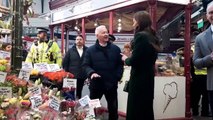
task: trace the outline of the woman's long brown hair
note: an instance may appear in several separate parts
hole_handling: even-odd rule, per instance
[[[151,28],[152,22],[151,18],[148,12],[144,11],[138,11],[140,12],[136,12],[134,15],[134,18],[136,21],[138,25],[135,29],[135,34],[139,32],[145,31],[152,34],[152,35],[156,38],[151,41],[150,42],[157,51],[161,51],[160,44],[160,42],[157,36],[156,37],[156,32]]]

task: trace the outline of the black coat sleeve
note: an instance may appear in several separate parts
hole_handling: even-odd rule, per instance
[[[137,33],[134,37],[134,43],[131,57],[130,57],[125,60],[126,65],[130,66],[134,66],[136,67],[140,65],[142,63],[147,63],[148,60],[149,62],[149,57],[147,56],[150,56],[151,48],[151,44],[149,43],[149,39],[147,35],[143,33]]]
[[[69,61],[70,56],[71,48],[65,55],[64,60],[63,58],[62,65],[63,69],[67,72],[69,72],[69,63],[70,59]]]
[[[91,52],[88,48],[85,53],[85,56],[83,61],[82,66],[87,75],[88,78],[90,78],[91,74],[96,72],[92,69],[92,61],[91,56]]]
[[[118,81],[120,81],[122,77],[123,73],[123,69],[124,71],[123,66],[124,64],[121,58],[123,56],[120,55],[121,51],[119,48],[119,57],[117,67],[117,71],[116,69],[117,73],[116,71],[117,75],[116,76]]]

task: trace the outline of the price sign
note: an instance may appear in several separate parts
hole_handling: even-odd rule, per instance
[[[84,96],[83,98],[79,99],[79,101],[80,105],[84,107],[85,106],[88,104],[89,104],[90,99],[88,95]]]
[[[41,95],[38,95],[30,97],[31,104],[31,108],[34,109],[38,108],[41,104],[42,106],[42,99]]]
[[[63,83],[63,88],[68,88],[66,87],[71,88],[76,88],[77,84],[76,86],[77,82],[77,79],[74,79],[64,78]]]
[[[5,81],[7,74],[6,72],[0,72],[0,82],[4,83],[3,82]]]
[[[2,95],[6,97],[7,98],[12,98],[12,87],[0,87],[0,95]]]
[[[56,71],[60,70],[60,68],[58,64],[49,64],[49,71],[53,72]]]
[[[49,71],[49,65],[46,63],[35,63],[34,65],[34,69],[38,70],[40,72],[45,72]]]
[[[96,108],[101,107],[100,100],[98,99],[92,99],[94,100],[90,100],[89,103],[89,107]]]
[[[49,103],[49,107],[50,107],[55,110],[58,111],[59,111],[61,101],[57,98],[53,96],[51,96]]]
[[[23,79],[27,81],[29,80],[30,75],[31,71],[22,69],[21,68],[18,78]]]
[[[41,93],[41,88],[37,86],[36,87],[32,87],[28,88],[28,92],[29,90],[32,94],[32,96],[35,95],[40,95]]]
[[[28,62],[22,62],[22,69],[27,70],[32,70],[33,68],[32,63]]]
[[[95,118],[95,114],[94,109],[93,107],[88,107],[90,108],[86,109],[86,117],[87,119],[91,119]]]
[[[0,50],[0,58],[3,59],[10,58],[11,53],[9,52],[4,51]]]

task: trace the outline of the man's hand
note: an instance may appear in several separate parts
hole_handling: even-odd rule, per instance
[[[96,73],[93,73],[91,76],[91,80],[96,78],[100,78],[101,76]]]

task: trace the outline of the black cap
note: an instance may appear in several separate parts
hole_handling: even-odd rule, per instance
[[[45,32],[47,33],[49,30],[45,28],[41,27],[37,27],[37,31],[38,33]]]
[[[109,35],[109,40],[111,41],[115,41],[116,39],[114,35],[110,34]]]

